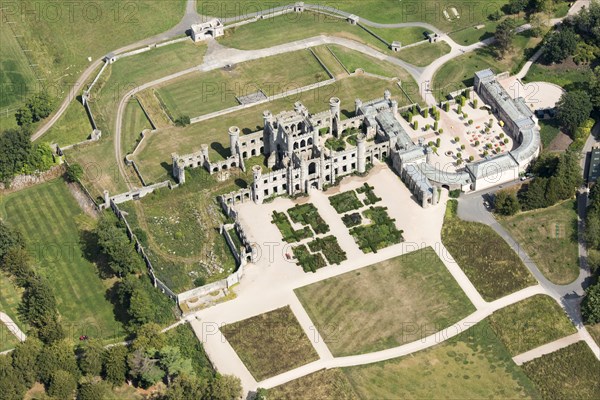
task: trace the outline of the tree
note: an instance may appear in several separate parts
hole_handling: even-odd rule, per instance
[[[160,350],[165,345],[164,341],[164,337],[161,333],[161,328],[159,324],[153,323],[148,323],[138,328],[136,332],[136,336],[131,345],[132,350],[151,348],[155,348]]]
[[[28,285],[22,298],[20,309],[31,325],[39,330],[38,334],[41,340],[48,344],[64,337],[64,333],[58,322],[58,315],[56,307],[56,299],[48,282],[43,278],[37,275],[28,281]]]
[[[21,106],[23,107],[18,108],[16,113],[15,114],[15,118],[18,126],[27,126],[33,123],[33,115],[30,108],[26,106]]]
[[[206,396],[208,389],[207,385],[204,380],[201,380],[194,376],[180,375],[175,378],[169,387],[165,395],[165,400],[196,400],[204,398],[208,398]]]
[[[105,350],[101,343],[96,339],[91,339],[86,341],[81,345],[80,345],[78,350],[79,354],[78,363],[81,371],[84,375],[99,376],[102,371],[103,361]]]
[[[23,237],[19,231],[12,228],[8,226],[0,219],[0,262],[6,253],[12,248],[25,248],[25,242]]]
[[[125,382],[127,371],[127,365],[126,360],[128,352],[126,346],[114,346],[106,350],[103,368],[104,377],[109,382],[116,386],[121,385]]]
[[[26,166],[32,151],[32,145],[30,139],[30,133],[28,129],[9,129],[0,134],[0,180],[4,182],[8,182]]]
[[[557,119],[561,125],[565,128],[573,135],[578,126],[588,119],[593,107],[589,96],[586,92],[578,90],[579,91],[574,91],[563,93],[557,104]]]
[[[52,102],[48,92],[44,91],[34,95],[28,102],[27,105],[30,109],[33,116],[33,121],[36,122],[41,120],[49,116],[52,110]]]
[[[12,363],[15,373],[19,376],[19,380],[24,383],[26,387],[31,387],[36,380],[38,375],[38,371],[37,360],[43,345],[38,339],[31,335],[29,335],[25,341],[18,344],[12,354]]]
[[[513,40],[515,36],[515,31],[516,25],[513,19],[507,19],[498,24],[495,32],[496,46],[500,58],[503,58],[506,52],[511,48]]]
[[[191,124],[190,117],[186,115],[178,117],[175,121],[175,125],[177,126],[184,127],[190,124],[190,122]]]
[[[548,36],[544,43],[542,50],[545,61],[552,63],[560,63],[568,57],[574,54],[577,46],[578,40],[577,36],[573,30],[569,29],[563,29]]]
[[[588,92],[593,105],[597,110],[600,110],[600,66],[596,66],[594,69],[589,82]]]
[[[80,182],[80,181],[83,176],[84,171],[80,164],[75,163],[73,164],[69,164],[66,171],[66,177],[68,181],[73,182]]]
[[[57,370],[52,373],[50,378],[50,382],[48,388],[48,394],[53,397],[59,399],[71,399],[77,387],[77,381],[75,377],[70,373],[66,371],[62,370]]]
[[[167,381],[169,385],[175,376],[185,375],[190,376],[194,374],[194,370],[192,366],[191,360],[182,356],[179,347],[171,346],[166,346],[159,351],[160,365],[167,375]]]
[[[140,270],[141,266],[141,260],[139,256],[136,252],[133,244],[129,239],[125,231],[116,225],[117,221],[113,215],[104,214],[100,219],[96,228],[95,233],[98,238],[98,243],[103,253],[107,255],[109,259],[108,263],[111,269],[116,275],[121,276]]]
[[[11,364],[11,359],[10,355],[0,355],[0,393],[3,400],[19,400],[23,398],[26,388]]]
[[[110,398],[111,392],[109,384],[97,378],[84,378],[80,385],[77,395],[77,400],[104,400]]]
[[[529,21],[531,26],[531,30],[532,34],[536,37],[541,37],[545,36],[549,29],[548,22],[549,19],[547,14],[543,13],[535,13],[529,16]]]
[[[508,4],[506,6],[506,11],[511,14],[517,14],[525,10],[529,3],[529,0],[510,0]]]
[[[31,267],[29,253],[21,247],[17,247],[15,246],[8,250],[0,261],[0,268],[15,277],[17,284],[22,287],[27,286],[29,281],[34,278],[35,273]]]
[[[496,212],[502,215],[513,215],[517,213],[520,209],[520,205],[516,195],[514,192],[500,191],[495,194],[494,203],[494,207]]]
[[[584,318],[587,322],[593,324],[600,323],[600,283],[596,283],[586,289],[586,295],[583,300],[581,306],[581,311]]]
[[[53,371],[63,370],[77,377],[79,374],[76,358],[71,344],[67,341],[63,340],[43,347],[39,355],[38,360],[39,380],[45,384],[49,384]]]
[[[41,143],[34,146],[30,155],[30,158],[28,162],[29,170],[24,171],[29,174],[38,171],[46,171],[50,169],[54,164],[54,159],[53,152],[50,146],[46,143]]]
[[[156,350],[151,348],[144,350],[140,349],[136,350],[128,356],[129,373],[135,379],[140,382],[141,385],[146,388],[153,385],[164,377],[165,373],[158,365],[159,360],[156,357]]]
[[[210,383],[210,396],[211,400],[227,400],[238,399],[242,397],[242,388],[240,379],[237,377],[229,375],[219,375]]]

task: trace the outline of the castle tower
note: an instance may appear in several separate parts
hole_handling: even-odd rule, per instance
[[[230,149],[231,155],[234,156],[237,154],[238,150],[238,144],[240,132],[240,130],[237,126],[233,126],[229,128],[228,133],[229,133]]]
[[[259,164],[252,167],[253,179],[253,186],[252,184],[254,202],[257,204],[262,204],[263,200],[263,195],[261,187],[262,187],[261,182],[262,168]]]
[[[263,141],[265,144],[265,155],[269,155],[275,151],[275,133],[271,130],[271,125],[273,117],[270,111],[267,110],[263,112],[263,122],[264,132]]]
[[[108,190],[104,190],[103,193],[104,197],[105,207],[108,208],[110,207],[110,197],[109,192]]]
[[[330,131],[334,136],[338,137],[338,125],[341,118],[340,111],[341,113],[341,100],[337,97],[331,97],[330,102],[331,124]]]
[[[362,100],[357,98],[356,100],[355,98],[355,116],[357,116],[359,112],[359,110],[362,106],[363,103]]]
[[[391,106],[394,117],[398,118],[399,117],[398,108],[398,102],[396,100],[392,100],[391,102]]]
[[[180,156],[174,153],[172,155],[173,170],[173,174],[174,178],[177,182],[177,183],[181,184],[185,183],[185,165],[183,160],[178,157]]]
[[[201,144],[201,152],[203,156],[204,160],[205,165],[206,164],[210,163],[209,156],[209,148],[207,144]]]
[[[391,93],[387,88],[384,92],[384,100],[388,102],[391,100]]]
[[[357,171],[362,174],[366,172],[366,138],[363,132],[357,135]]]

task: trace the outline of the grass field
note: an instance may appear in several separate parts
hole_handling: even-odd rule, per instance
[[[13,33],[10,26],[3,22],[0,26],[0,56],[0,87],[0,131],[17,125],[14,116],[16,110],[26,99],[30,94],[38,90],[38,82],[35,74],[30,64]]]
[[[555,119],[547,120],[540,119],[539,121],[541,141],[544,148],[547,148],[557,136],[560,132],[559,122]]]
[[[496,311],[490,318],[490,324],[498,336],[503,341],[512,357],[569,335],[576,333],[576,328],[570,321],[561,307],[551,297],[543,295],[538,295]]]
[[[274,388],[269,391],[269,398],[280,399],[326,399],[330,398],[353,399],[475,399],[511,399],[540,398],[533,384],[515,364],[500,341],[494,334],[485,320],[460,335],[434,347],[404,357],[362,366],[322,371],[299,379]],[[313,388],[319,396],[314,397],[311,396]]]
[[[93,128],[86,111],[82,104],[78,101],[73,101],[68,107],[65,113],[52,128],[36,141],[40,142],[55,143],[62,147],[81,142],[90,138]]]
[[[451,399],[516,398],[537,398],[533,385],[514,363],[502,344],[490,329],[488,324],[484,321],[458,336],[433,348],[402,358],[374,364],[344,369],[353,387],[361,398],[396,399],[422,399],[445,398]]]
[[[13,349],[19,342],[17,338],[13,335],[3,323],[0,323],[0,352],[7,351],[5,350]]]
[[[579,256],[577,234],[577,222],[576,201],[569,200],[545,209],[520,213],[514,216],[499,219],[499,221],[510,233],[513,238],[520,244],[548,279],[557,284],[568,284],[577,278],[579,274]]]
[[[485,300],[489,302],[531,285],[535,284],[535,280],[519,257],[501,237],[488,226],[480,223],[463,221],[456,216],[457,201],[453,200],[448,202],[442,233],[442,242]]]
[[[184,14],[185,0],[162,1],[158,0],[140,0],[133,2],[125,2],[118,0],[105,0],[90,4],[57,2],[53,0],[42,0],[20,5],[6,3],[6,20],[14,22],[13,27],[25,45],[38,69],[52,93],[59,98],[66,96],[69,88],[89,64],[88,58],[97,59],[112,51],[121,47],[163,32],[176,25]]]
[[[322,35],[328,35],[341,37],[354,40],[368,45],[385,53],[391,52],[384,43],[360,27],[352,25],[343,20],[308,12],[301,14],[278,16],[273,18],[269,18],[238,27],[226,32],[225,37],[218,39],[220,43],[228,47],[246,50],[255,50]],[[410,44],[424,39],[423,28],[409,28],[375,29],[376,33],[384,38],[401,41],[405,45]]]
[[[466,87],[473,86],[474,73],[483,69],[490,68],[496,73],[515,70],[519,70],[522,62],[529,57],[541,40],[541,38],[529,37],[526,32],[516,35],[514,40],[512,49],[503,59],[498,59],[495,53],[493,46],[488,46],[460,56],[453,59],[446,63],[434,75],[432,87],[438,100],[445,99],[446,94]]]
[[[325,369],[273,388],[268,391],[268,398],[274,400],[287,400],[292,399],[296,400],[303,399],[314,399],[325,400],[329,399],[344,400],[359,400],[358,396],[354,391],[348,379],[341,369]]]
[[[112,305],[106,297],[112,283],[100,280],[96,266],[85,258],[80,242],[82,229],[88,230],[92,228],[94,222],[84,215],[62,179],[56,180],[14,193],[5,197],[0,204],[1,216],[10,224],[20,228],[27,240],[28,249],[39,267],[39,272],[50,280],[56,296],[63,325],[72,337],[78,337],[83,334],[102,339],[113,339],[122,337],[124,333],[121,324],[115,318]]]
[[[187,42],[173,44],[119,60],[107,68],[92,92],[92,110],[99,128],[102,132],[102,138],[98,143],[66,151],[69,161],[77,162],[83,166],[88,165],[83,181],[86,186],[94,196],[101,196],[104,189],[108,190],[112,193],[120,193],[127,190],[126,182],[120,176],[114,155],[114,138],[112,134],[114,130],[117,105],[120,100],[128,91],[137,86],[169,74],[184,70],[200,63],[206,50],[206,45],[202,44],[197,45]],[[142,185],[131,170],[131,175],[127,178],[137,186]]]
[[[244,134],[262,129],[263,121],[262,112],[269,109],[274,115],[285,110],[292,110],[294,102],[300,101],[308,108],[311,113],[317,113],[329,109],[329,99],[334,96],[341,98],[342,118],[346,118],[354,115],[354,101],[358,97],[366,101],[381,97],[385,89],[389,89],[401,106],[409,102],[397,86],[388,81],[362,76],[356,76],[340,80],[334,84],[328,86],[259,105],[182,128],[175,127],[164,130],[158,135],[152,137],[145,143],[144,148],[135,158],[146,180],[156,182],[170,178],[169,170],[164,167],[170,166],[172,162],[170,157],[171,153],[185,154],[200,150],[200,143],[209,143],[209,152],[211,160],[223,159],[229,155],[228,146],[229,141],[227,131],[230,126],[238,126]],[[168,141],[162,140],[165,136],[170,137]]]
[[[241,321],[223,326],[221,331],[256,380],[260,381],[311,362],[317,360],[318,356],[311,343],[290,308],[288,306]]]
[[[473,306],[432,249],[427,248],[421,250],[297,289],[296,294],[307,311],[334,355],[341,356],[371,352],[393,347],[419,339],[454,323],[474,311]]]
[[[145,129],[152,129],[150,122],[146,116],[139,102],[135,99],[131,99],[126,106],[123,121],[121,142],[123,147],[124,154],[131,153],[140,139],[141,139],[141,132]]]
[[[344,67],[333,55],[331,51],[328,46],[324,45],[311,48],[316,55],[325,65],[332,75],[336,76],[346,76],[347,72]]]
[[[444,42],[438,42],[433,44],[427,43],[405,49],[397,53],[397,57],[414,65],[422,67],[429,65],[435,60],[443,56],[451,51],[450,46]]]
[[[159,190],[135,203],[125,203],[119,206],[129,213],[127,219],[142,241],[153,264],[158,277],[177,293],[199,286],[194,280],[201,278],[207,283],[223,279],[235,270],[235,260],[223,236],[219,232],[219,226],[226,220],[215,198],[219,194],[228,192],[236,188],[233,179],[225,182],[219,182],[202,168],[187,171],[186,184],[171,191],[167,188]],[[165,210],[170,210],[166,215]]]
[[[268,96],[274,95],[329,79],[328,75],[308,49],[295,52],[288,53],[238,64],[231,70],[222,69],[204,73],[199,72],[188,75],[181,79],[169,83],[157,90],[174,117],[184,115],[195,117],[239,105],[235,97],[248,95],[261,90]]]
[[[600,363],[585,342],[581,341],[564,348],[526,363],[522,367],[525,372],[535,384],[544,399],[597,399],[600,395],[600,381],[597,376],[600,369]]]
[[[450,5],[442,4],[434,0],[424,0],[417,2],[398,2],[394,0],[348,0],[335,2],[322,0],[314,0],[309,4],[324,5],[342,10],[379,23],[420,22],[429,23],[446,32],[451,32],[466,27],[488,22],[488,16],[508,2],[507,0],[493,0],[480,3],[474,3],[468,0],[458,0]],[[223,0],[202,0],[197,2],[200,14],[222,17],[231,17],[258,12],[264,13],[271,8],[278,6],[294,4],[291,0],[241,0],[234,2]],[[456,7],[462,18],[445,19],[443,12],[447,7]],[[295,13],[286,17],[291,20],[295,19]]]
[[[594,325],[588,325],[586,326],[587,330],[593,338],[596,343],[600,346],[600,323],[598,323]]]
[[[546,65],[538,63],[534,63],[529,70],[527,74],[523,79],[524,82],[536,82],[541,81],[554,83],[562,87],[567,91],[578,90],[585,90],[591,76],[591,70],[589,65],[578,65],[570,59],[560,64],[550,65]]]
[[[0,272],[0,310],[6,314],[25,332],[26,332],[29,326],[19,319],[18,309],[23,291],[20,287],[15,284],[12,278],[3,272]]]

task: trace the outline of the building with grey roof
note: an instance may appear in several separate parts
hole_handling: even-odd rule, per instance
[[[587,174],[588,185],[592,184],[597,182],[600,177],[600,146],[597,146],[592,149],[591,153],[591,157],[589,167],[588,176]]]

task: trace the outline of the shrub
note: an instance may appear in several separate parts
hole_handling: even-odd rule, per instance
[[[418,121],[414,121],[413,124],[413,129],[416,130],[418,129]]]
[[[460,146],[461,150],[465,150],[466,146],[463,144]]]
[[[191,121],[189,116],[184,116],[186,115],[178,117],[175,121],[174,120],[176,126],[183,127],[190,125]]]
[[[478,99],[474,99],[473,102],[473,106],[474,108],[478,108]]]
[[[80,182],[80,180],[83,176],[83,169],[80,164],[75,163],[73,164],[68,165],[66,173],[66,177],[68,181],[73,182]]]
[[[454,136],[454,141],[457,142],[461,141],[460,140],[460,139],[457,135],[455,138]]]
[[[429,108],[425,108],[423,111],[423,116],[424,118],[428,118],[429,116]]]
[[[440,134],[443,134],[443,130],[444,132],[443,128],[440,128],[439,131]]]
[[[469,125],[472,125],[474,121],[471,119],[469,119],[468,122]]]

